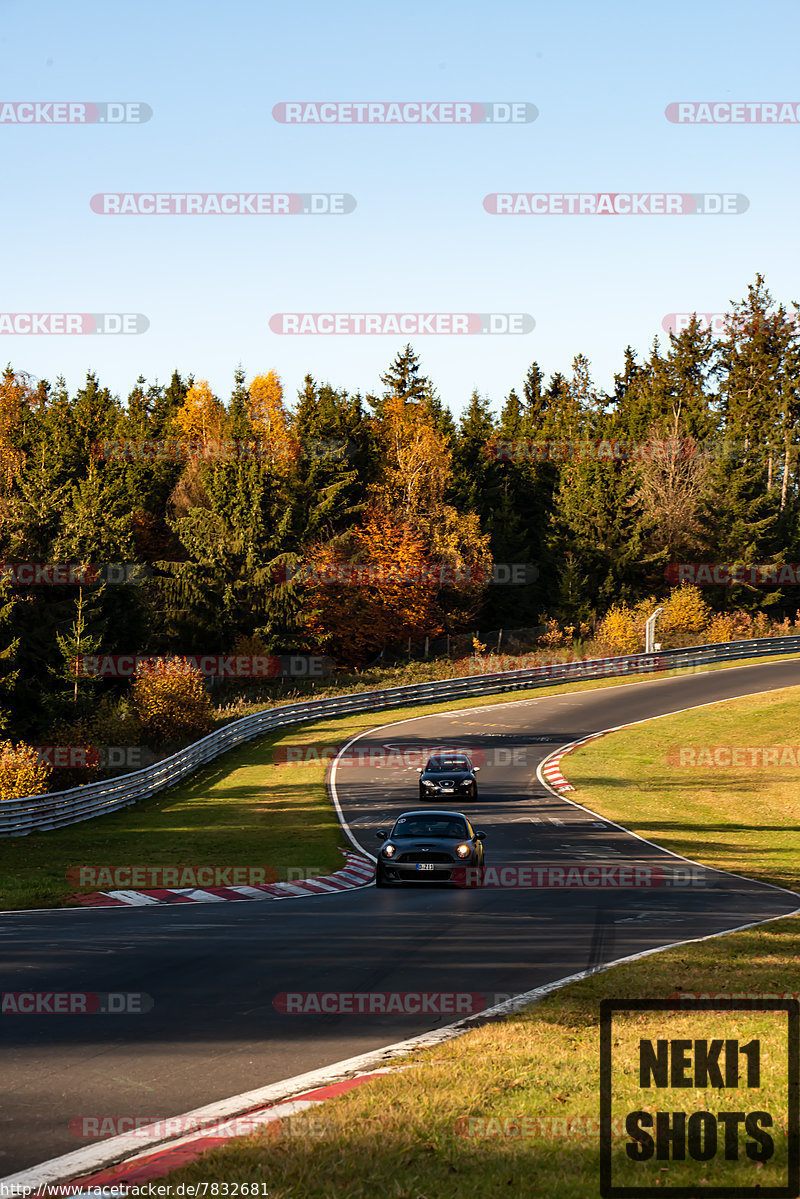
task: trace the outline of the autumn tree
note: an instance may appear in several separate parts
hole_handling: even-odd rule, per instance
[[[7,498],[11,493],[14,483],[20,479],[25,463],[25,455],[20,446],[20,436],[24,415],[36,401],[36,394],[26,374],[14,371],[8,364],[0,382],[0,517],[7,511]]]
[[[387,389],[377,411],[374,423],[375,436],[382,463],[381,475],[370,490],[372,504],[414,530],[432,557],[456,569],[462,577],[487,578],[491,570],[489,536],[481,532],[479,518],[475,512],[459,512],[445,500],[451,483],[453,455],[445,437],[436,427],[431,411],[426,383],[419,377],[418,362],[408,346],[383,378]]]
[[[423,540],[411,526],[382,510],[372,510],[359,528],[337,542],[317,545],[305,556],[305,623],[310,645],[322,648],[339,663],[363,665],[384,647],[401,646],[407,638],[433,637],[442,631],[442,617],[436,600],[441,587],[441,569],[430,562]]]
[[[290,433],[288,412],[284,404],[282,383],[273,369],[264,376],[256,376],[247,389],[247,413],[251,428],[266,451],[270,460],[283,472],[288,471],[299,450],[296,440]]]
[[[182,405],[175,414],[174,422],[178,435],[189,441],[206,443],[220,441],[225,413],[224,407],[219,400],[212,392],[207,381],[202,380],[190,386]]]

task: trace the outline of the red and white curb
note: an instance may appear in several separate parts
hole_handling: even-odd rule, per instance
[[[564,755],[563,751],[555,757],[548,760],[546,765],[542,769],[541,773],[554,790],[559,791],[572,791],[574,789],[562,774],[559,767],[560,760]]]
[[[73,1193],[114,1187],[123,1183],[127,1186],[146,1184],[194,1162],[206,1152],[220,1147],[233,1138],[249,1136],[265,1130],[274,1137],[287,1132],[281,1126],[282,1120],[315,1109],[327,1100],[338,1097],[377,1077],[390,1073],[391,1069],[380,1069],[297,1095],[288,1101],[254,1109],[227,1119],[195,1119],[191,1115],[164,1120],[113,1140],[146,1140],[154,1138],[171,1139],[161,1148],[144,1150],[97,1172],[75,1177],[60,1187],[62,1195],[68,1188]],[[48,1195],[45,1184],[41,1184],[29,1199]],[[188,1130],[184,1136],[174,1134],[182,1129]],[[111,1148],[106,1140],[104,1147]]]
[[[375,869],[373,862],[360,855],[341,849],[347,863],[345,867],[331,875],[293,882],[220,887],[134,890],[115,890],[75,896],[77,903],[83,906],[97,907],[146,906],[182,903],[204,903],[249,900],[278,900],[337,892],[364,886],[373,881]]]
[[[576,790],[563,775],[560,769],[560,763],[563,758],[579,747],[593,740],[606,735],[606,731],[589,735],[556,752],[555,756],[546,759],[540,768],[541,775],[554,790],[560,792]]]

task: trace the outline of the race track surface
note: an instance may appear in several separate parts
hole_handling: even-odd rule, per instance
[[[12,1173],[89,1143],[75,1135],[75,1122],[84,1116],[162,1119],[453,1022],[454,1014],[287,1014],[272,1004],[284,992],[479,992],[488,1007],[498,1000],[626,955],[788,913],[800,906],[797,895],[707,870],[687,886],[572,888],[510,887],[475,890],[426,885],[377,891],[373,888],[288,901],[117,909],[47,911],[0,915],[3,991],[146,992],[155,1003],[147,1015],[2,1015],[1,1021],[3,1100],[0,1112],[0,1176]],[[359,739],[356,746],[425,751],[437,745],[467,745],[483,760],[477,804],[457,803],[486,834],[486,863],[494,867],[606,866],[612,880],[623,866],[674,868],[677,860],[548,793],[535,776],[538,763],[559,746],[592,732],[705,703],[800,683],[800,662],[792,660],[499,704],[389,724]],[[418,802],[415,768],[346,764],[336,769],[335,788],[348,824],[367,852],[376,853],[375,831]],[[269,861],[268,845],[255,850],[254,861]]]

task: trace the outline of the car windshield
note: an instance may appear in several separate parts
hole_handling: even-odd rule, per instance
[[[393,837],[403,837],[407,836],[418,837],[439,837],[466,838],[468,834],[466,826],[463,821],[445,816],[438,817],[427,816],[425,817],[402,817],[397,820],[392,833]]]
[[[431,757],[425,770],[430,773],[438,773],[456,771],[469,771],[471,767],[468,759],[461,757]]]

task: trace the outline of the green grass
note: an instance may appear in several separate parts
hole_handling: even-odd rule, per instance
[[[98,885],[76,886],[67,881],[67,871],[76,867],[194,867],[201,866],[266,868],[265,882],[286,877],[287,868],[316,868],[324,874],[344,865],[336,846],[342,844],[342,835],[321,783],[308,780],[302,767],[289,771],[269,764],[268,738],[237,749],[174,788],[117,813],[60,829],[3,841],[3,869],[0,884],[0,907],[6,909],[61,905],[73,894],[97,891]],[[100,890],[117,889],[101,883]]]
[[[562,758],[561,771],[577,789],[576,800],[648,838],[701,862],[794,889],[800,886],[800,769],[796,766],[679,766],[681,751],[712,747],[744,749],[749,762],[753,748],[793,747],[792,755],[800,764],[800,736],[798,732],[798,689],[789,688],[757,696],[732,700],[639,725],[595,741]]]
[[[169,1177],[169,1183],[263,1181],[273,1199],[357,1199],[378,1194],[404,1199],[442,1199],[507,1195],[592,1199],[599,1195],[598,1110],[599,1001],[603,998],[664,998],[678,991],[780,993],[800,991],[800,918],[791,916],[745,931],[682,946],[605,971],[565,988],[524,1012],[408,1058],[409,1067],[263,1133],[233,1141]],[[592,742],[565,760],[563,770],[577,788],[576,800],[694,859],[771,881],[794,885],[798,882],[798,769],[761,770],[748,779],[742,770],[678,770],[665,759],[671,748],[697,744],[792,745],[800,713],[800,689],[788,689],[665,718]],[[615,1023],[615,1061],[633,1073],[637,1036],[762,1035],[768,1058],[757,1106],[778,1111],[781,1071],[776,1055],[779,1044],[769,1017],[753,1013],[720,1017],[710,1034],[703,1016],[679,1012],[645,1024],[640,1015]],[[705,1172],[713,1185],[774,1185],[773,1167],[743,1160],[740,1166],[716,1164]],[[675,1186],[697,1180],[694,1163],[654,1163],[646,1177],[634,1172],[624,1182]],[[690,1090],[674,1101],[669,1090],[650,1106],[669,1110],[702,1105],[713,1112],[730,1108],[731,1099]],[[784,1128],[773,1129],[780,1155],[784,1146]]]

